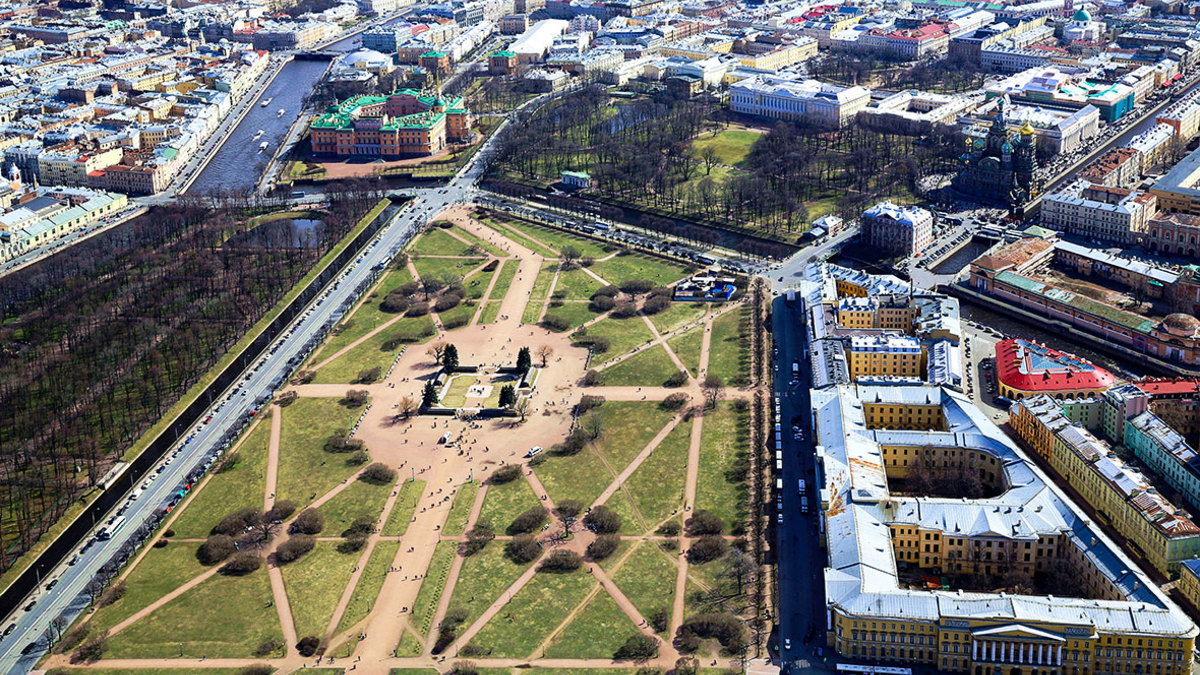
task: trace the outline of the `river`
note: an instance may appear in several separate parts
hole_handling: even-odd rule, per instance
[[[230,190],[244,195],[251,191],[274,151],[282,141],[299,114],[304,100],[312,92],[328,66],[328,60],[294,60],[283,67],[229,137],[187,191],[193,195],[218,190]],[[331,44],[326,50],[346,53],[358,46],[361,37],[355,35]],[[265,151],[259,150],[262,141],[269,144]],[[270,103],[264,107],[260,103],[269,99]],[[282,107],[285,111],[281,117],[278,112]],[[264,133],[255,138],[260,129]]]

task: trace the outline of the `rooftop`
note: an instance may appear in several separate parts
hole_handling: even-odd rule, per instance
[[[1106,389],[1114,384],[1115,378],[1110,372],[1078,357],[1022,339],[1005,339],[996,343],[996,366],[998,380],[1011,388],[1026,392],[1033,392]]]

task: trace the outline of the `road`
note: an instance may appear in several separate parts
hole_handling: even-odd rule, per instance
[[[812,262],[825,260],[837,252],[840,247],[855,237],[860,230],[856,222],[834,235],[828,236],[817,244],[803,248],[782,262],[772,266],[762,273],[770,281],[775,294],[783,293],[788,287],[796,287],[803,277],[806,266]]]
[[[58,579],[52,591],[43,589],[24,602],[34,601],[31,611],[18,610],[1,625],[16,624],[11,634],[0,640],[0,673],[29,673],[46,648],[41,638],[56,616],[72,620],[89,604],[84,588],[106,562],[115,557],[136,534],[136,526],[167,506],[192,473],[199,470],[222,448],[223,438],[233,437],[248,421],[260,397],[270,397],[328,328],[333,326],[376,276],[376,266],[386,266],[422,225],[446,206],[473,198],[475,184],[484,168],[480,160],[491,152],[491,138],[445,187],[411,190],[414,199],[397,212],[377,235],[367,251],[333,280],[292,325],[229,391],[225,392],[210,411],[212,418],[197,427],[193,436],[170,453],[136,499],[129,500],[125,517],[128,525],[108,541],[96,541],[71,565],[63,564],[47,579]],[[20,653],[37,640],[37,645],[27,654]]]
[[[782,497],[782,524],[776,519],[776,550],[778,594],[780,604],[775,645],[784,671],[820,672],[829,668],[815,655],[825,631],[824,582],[825,553],[820,544],[818,529],[819,500],[816,487],[814,450],[810,408],[810,369],[804,356],[807,346],[806,324],[799,299],[793,304],[786,303],[784,296],[776,296],[772,314],[775,341],[778,351],[773,360],[777,365],[774,390],[778,406],[778,417],[782,440],[782,472],[776,471],[776,481],[782,481],[782,489],[775,492]],[[805,480],[809,507],[807,515],[801,513],[799,479]],[[803,431],[803,441],[793,437],[792,423],[798,423]],[[793,362],[799,363],[799,372],[793,377],[790,371]],[[774,436],[768,445],[776,452]],[[830,650],[824,649],[827,658]]]

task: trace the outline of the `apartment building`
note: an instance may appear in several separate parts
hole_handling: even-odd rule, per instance
[[[895,255],[909,256],[927,249],[933,242],[933,214],[919,207],[895,205],[888,200],[875,205],[863,213],[860,219],[862,243],[869,247]]]
[[[1045,196],[1042,201],[1041,216],[1043,226],[1092,239],[1111,241],[1127,245],[1139,243],[1148,229],[1148,223],[1157,211],[1157,198],[1154,194],[1139,192],[1123,188],[1095,184],[1085,180],[1080,180],[1057,192]]]

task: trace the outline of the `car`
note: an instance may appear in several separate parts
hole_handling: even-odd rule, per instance
[[[35,599],[29,602],[24,608],[25,612],[31,611],[36,606],[37,600]]]
[[[784,643],[784,650],[786,651],[790,651],[792,647],[791,646],[791,642],[790,638],[785,638]]]

